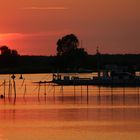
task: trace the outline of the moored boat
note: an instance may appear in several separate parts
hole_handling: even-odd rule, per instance
[[[53,78],[52,83],[54,83],[60,85],[92,85],[109,86],[140,86],[140,76],[136,76],[130,73],[126,72],[112,72],[110,75],[96,76],[85,78],[85,77],[74,76],[59,74],[53,74]]]

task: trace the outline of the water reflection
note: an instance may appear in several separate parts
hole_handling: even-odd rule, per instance
[[[0,114],[2,114],[0,117],[1,120],[16,120],[24,119],[26,120],[33,119],[37,120],[64,121],[115,121],[113,120],[122,121],[129,121],[131,120],[136,121],[140,121],[139,98],[138,94],[124,94],[115,94],[113,93],[109,95],[110,94],[97,94],[95,95],[90,93],[88,96],[88,101],[87,98],[87,94],[85,94],[81,96],[81,94],[77,95],[75,92],[76,95],[64,95],[67,93],[59,93],[61,94],[55,96],[53,95],[49,95],[45,94],[41,96],[38,97],[40,98],[34,97],[23,97],[11,98],[10,103],[8,99],[2,100],[0,100],[0,105],[4,104],[3,109],[0,110]],[[20,108],[22,106],[23,108],[23,104],[26,109]],[[8,119],[4,117],[7,115]]]
[[[25,102],[27,102],[29,98],[36,98],[35,101],[36,103],[36,99],[38,102],[53,103],[63,103],[80,104],[86,104],[103,105],[135,105],[139,105],[140,101],[140,97],[139,93],[128,93],[130,94],[124,93],[123,94],[111,92],[111,94],[107,93],[108,94],[97,93],[93,93],[88,91],[87,93],[83,93],[81,94],[77,92],[69,94],[70,93],[65,92],[61,89],[60,93],[52,92],[54,93],[48,94],[42,94],[38,96],[33,96],[15,97],[13,95],[13,97],[1,99],[1,104],[3,100],[6,103],[11,103],[15,104],[17,99],[19,99]],[[18,101],[19,103],[19,100]]]
[[[101,106],[92,107],[94,106],[89,107],[83,106],[74,106],[63,108],[62,106],[60,107],[54,106],[48,107],[34,108],[37,106],[32,106],[24,109],[24,106],[20,107],[15,107],[3,109],[0,110],[0,120],[3,121],[9,122],[10,121],[16,122],[21,121],[36,121],[34,120],[43,121],[74,121],[72,122],[79,121],[88,121],[86,122],[93,121],[97,122],[104,121],[111,121],[111,122],[115,121],[119,121],[124,123],[128,121],[139,121],[140,116],[140,112],[139,108],[135,107],[129,107],[131,106],[125,107],[121,107],[123,106],[117,107],[110,107],[106,106],[100,107]]]
[[[95,139],[103,139],[102,135],[107,135],[108,132],[111,139],[123,139],[123,137],[120,138],[119,135],[115,134],[116,132],[125,134],[125,132],[131,132],[124,136],[128,138],[135,131],[135,137],[140,138],[139,129],[140,131],[140,109],[139,105],[140,101],[140,95],[139,88],[112,88],[108,87],[86,86],[72,86],[40,85],[31,83],[35,80],[35,75],[25,75],[26,80],[23,86],[23,81],[16,81],[16,85],[17,97],[14,99],[13,88],[9,99],[8,95],[8,84],[6,84],[5,94],[7,98],[3,99],[0,99],[0,134],[5,136],[8,140],[29,139],[37,140],[39,139],[43,140],[48,139],[60,140],[64,139],[68,139],[67,136],[71,139],[75,138],[76,139],[86,140]],[[42,78],[41,75],[37,75],[37,79]],[[1,93],[3,93],[3,88],[1,88]],[[98,135],[100,131],[102,134]],[[37,135],[38,131],[40,133]],[[73,137],[70,135],[73,134]],[[3,140],[5,139],[0,137]],[[109,139],[109,137],[105,138]]]

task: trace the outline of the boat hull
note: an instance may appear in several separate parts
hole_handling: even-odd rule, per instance
[[[126,86],[124,87],[129,86],[140,86],[140,80],[54,80],[51,82],[59,85],[91,85],[106,86],[124,86],[122,87]]]

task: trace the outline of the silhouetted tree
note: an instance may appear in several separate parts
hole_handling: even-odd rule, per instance
[[[0,46],[1,54],[2,56],[6,56],[11,55],[11,50],[6,46],[2,46],[1,48]]]
[[[20,56],[17,51],[18,50],[12,50],[6,46],[3,46],[1,47],[0,48],[1,53],[0,58],[0,66],[3,67],[14,67],[18,65],[19,65],[19,56]]]
[[[18,50],[12,50],[11,53],[12,56],[19,56],[18,52],[16,51]]]
[[[83,63],[83,62],[86,58],[88,55],[86,51],[85,52],[84,48],[80,48],[79,45],[79,41],[76,35],[72,34],[67,34],[69,35],[64,36],[60,39],[57,42],[57,63],[56,61],[59,70],[62,69],[60,70],[73,69],[77,69],[81,67],[82,67]]]
[[[85,48],[78,48],[79,44],[79,40],[78,40],[77,36],[73,35],[75,34],[70,34],[68,35],[67,35],[63,37],[57,41],[57,55],[60,56],[66,56],[70,55],[68,56],[75,55],[85,55],[88,53],[83,49]]]
[[[4,56],[18,56],[19,55],[17,51],[18,50],[12,50],[10,49],[6,46],[2,46],[1,48],[0,46],[1,55]]]

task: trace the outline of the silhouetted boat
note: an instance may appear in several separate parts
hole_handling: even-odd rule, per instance
[[[78,76],[64,76],[61,74],[53,74],[53,80],[50,82],[60,85],[91,85],[108,86],[140,86],[140,76],[136,76],[131,74],[132,73],[124,72],[114,72],[113,74],[112,72],[110,76],[91,77],[89,78],[82,78]]]

